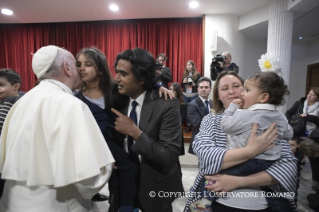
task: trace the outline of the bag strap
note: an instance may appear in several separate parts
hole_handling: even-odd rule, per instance
[[[300,104],[297,112],[299,116],[301,113],[299,112],[301,108],[302,104],[301,100],[300,102],[299,100]]]

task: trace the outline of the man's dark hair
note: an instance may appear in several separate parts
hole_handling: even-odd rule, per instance
[[[158,53],[157,60],[159,57],[163,57],[164,61],[166,61],[168,59],[164,53],[160,53],[159,55]]]
[[[20,75],[17,72],[12,69],[0,69],[0,77],[4,77],[12,86],[17,83],[19,83],[20,84],[20,88],[17,90],[20,91],[21,86],[21,79]]]
[[[202,77],[198,80],[197,85],[198,87],[200,83],[204,81],[205,81],[209,82],[210,88],[211,86],[211,79],[207,77]]]
[[[277,74],[273,72],[257,72],[253,74],[246,80],[254,80],[258,86],[259,89],[261,93],[267,93],[269,94],[269,98],[267,102],[267,103],[272,104],[278,106],[278,105],[282,105],[286,102],[284,97],[290,94],[290,93],[287,86],[284,81],[284,79]]]
[[[131,64],[131,70],[134,76],[134,80],[140,82],[145,80],[144,87],[145,90],[151,90],[154,88],[156,81],[155,62],[156,62],[152,54],[146,50],[144,49],[139,48],[136,48],[132,49],[128,49],[118,54],[116,57],[115,67],[116,67],[119,60],[122,59],[130,62]]]

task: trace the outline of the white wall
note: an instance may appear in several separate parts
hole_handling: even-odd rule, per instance
[[[232,62],[235,62],[239,67],[239,75],[245,79],[251,74],[255,72],[260,70],[258,67],[258,60],[262,54],[266,53],[267,45],[266,41],[255,41],[247,38],[242,32],[238,30],[239,17],[232,15],[205,15],[205,44],[204,53],[205,51],[204,60],[204,75],[210,78],[210,64],[213,56],[210,50],[210,40],[214,30],[218,31],[217,53],[221,53],[226,51],[231,53],[232,57]]]
[[[289,84],[289,89],[291,93],[289,97],[288,104],[289,109],[294,103],[296,101],[305,96],[306,87],[307,67],[309,64],[319,63],[319,37],[315,40],[311,41],[304,41],[300,40],[293,41],[292,47],[291,62],[291,70]]]
[[[230,15],[205,15],[205,46],[205,55],[204,75],[210,78],[210,68],[209,66],[211,62],[213,56],[211,52],[208,44],[212,34],[214,30],[218,30],[217,50],[218,51],[214,53],[221,53],[226,51],[232,53],[232,61],[236,63],[240,68],[240,74],[244,74],[247,64],[243,59],[246,58],[245,51],[246,44],[246,39],[243,33],[238,30],[238,16]]]
[[[239,19],[238,16],[228,15],[205,15],[205,36],[204,75],[210,77],[210,65],[212,57],[213,57],[210,51],[208,39],[211,39],[212,30],[218,30],[217,54],[228,50],[232,55],[232,61],[236,63],[240,68],[239,75],[245,79],[251,74],[260,70],[258,66],[258,59],[260,59],[261,55],[266,53],[267,49],[267,41],[258,41],[250,39],[243,34],[238,28]],[[294,102],[305,95],[307,68],[308,64],[319,63],[319,38],[313,41],[293,41],[292,45],[291,64],[291,70],[289,84],[290,95],[287,103],[289,109],[293,104]]]
[[[266,4],[248,13],[241,15],[239,19],[239,25],[238,29],[241,30],[246,28],[269,20],[269,4]]]

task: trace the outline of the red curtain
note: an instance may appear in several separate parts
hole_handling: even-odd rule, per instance
[[[0,24],[0,68],[11,68],[18,72],[22,79],[22,86],[21,91],[27,91],[32,88],[37,78],[33,73],[31,64],[32,60],[32,54],[42,46],[53,45],[64,47],[75,55],[81,48],[95,46],[102,50],[106,55],[111,70],[114,77],[114,64],[116,55],[120,52],[130,48],[138,47],[146,49],[152,53],[155,57],[160,53],[165,53],[168,58],[166,65],[171,68],[173,78],[173,82],[177,82],[181,83],[182,77],[187,61],[191,59],[195,62],[197,68],[200,73],[203,67],[202,60],[203,37],[202,22],[202,18],[180,18],[176,19],[150,19],[128,20],[97,21],[93,22],[55,23],[25,24]]]

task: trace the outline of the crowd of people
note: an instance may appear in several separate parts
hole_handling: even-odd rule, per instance
[[[0,189],[0,211],[6,212],[25,211],[93,211],[93,201],[110,201],[109,212],[162,212],[173,211],[172,202],[179,196],[173,195],[162,197],[149,192],[183,193],[182,174],[179,156],[185,154],[182,125],[186,125],[186,132],[193,131],[189,152],[198,156],[199,172],[191,188],[184,211],[212,211],[216,212],[227,211],[286,211],[297,211],[297,190],[299,186],[301,163],[305,155],[309,157],[312,170],[313,188],[317,193],[307,197],[313,201],[319,198],[319,88],[311,88],[307,96],[296,102],[284,115],[276,110],[276,106],[284,104],[289,91],[282,77],[273,72],[256,72],[244,81],[239,75],[239,67],[231,61],[231,53],[224,52],[217,68],[212,68],[214,79],[201,76],[193,60],[187,61],[181,83],[173,82],[170,68],[165,66],[166,54],[160,53],[155,60],[151,53],[141,48],[128,49],[116,55],[115,64],[116,75],[113,80],[105,54],[95,47],[81,49],[75,57],[68,51],[56,46],[44,46],[35,53],[32,60],[32,69],[39,80],[36,86],[21,97],[19,93],[22,81],[18,73],[11,69],[0,69],[0,170],[1,174]],[[298,132],[289,124],[295,113],[304,119],[304,129]],[[98,192],[107,184],[111,195],[107,198]],[[231,191],[235,193],[254,193],[250,197],[225,195]],[[263,192],[282,195],[262,196]],[[212,90],[213,100],[208,99]]]

